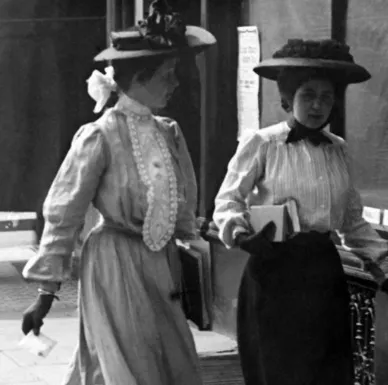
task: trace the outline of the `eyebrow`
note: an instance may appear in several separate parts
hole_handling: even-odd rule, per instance
[[[314,89],[309,87],[302,89],[302,92],[314,92],[315,94],[316,90]],[[322,92],[323,94],[334,95],[334,91],[330,90],[326,90]]]

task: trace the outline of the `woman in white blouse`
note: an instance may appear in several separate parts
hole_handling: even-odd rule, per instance
[[[347,46],[332,40],[316,41],[291,40],[270,58],[254,68],[258,75],[277,81],[283,108],[291,114],[289,120],[260,130],[244,138],[228,166],[228,170],[215,201],[214,221],[218,225],[220,238],[228,248],[238,246],[251,254],[242,278],[239,292],[237,336],[246,385],[353,385],[353,369],[349,314],[349,297],[345,276],[338,252],[330,237],[330,232],[337,231],[344,245],[362,259],[366,270],[372,272],[379,284],[384,282],[388,267],[385,263],[388,246],[362,217],[362,206],[359,195],[353,187],[346,144],[342,138],[323,130],[329,123],[335,111],[337,97],[349,83],[359,83],[371,77],[364,68],[355,64]],[[260,205],[277,205],[292,199],[296,201],[302,232],[280,243],[271,242],[272,223],[260,234],[253,234],[250,224],[247,203],[254,188],[258,190],[255,203]]]
[[[105,75],[95,70],[88,82],[89,93],[97,102],[95,112],[103,110],[113,91],[119,97],[113,108],[107,108],[100,119],[81,127],[52,185],[44,205],[45,226],[37,255],[28,262],[23,272],[25,278],[42,282],[38,298],[24,313],[22,329],[27,335],[31,330],[37,335],[60,285],[69,275],[70,259],[77,233],[91,201],[101,214],[101,221],[89,234],[83,245],[80,264],[79,310],[80,324],[78,345],[63,383],[67,385],[124,384],[159,385],[201,385],[202,381],[199,363],[193,339],[179,300],[179,290],[174,283],[170,266],[178,256],[174,239],[191,239],[196,237],[195,213],[197,187],[193,168],[185,141],[177,122],[152,114],[163,107],[178,84],[175,74],[176,62],[181,55],[199,52],[215,42],[214,36],[202,28],[184,25],[179,15],[172,12],[162,0],[151,4],[151,13],[137,30],[112,33],[112,46],[99,54],[94,60],[113,62]]]

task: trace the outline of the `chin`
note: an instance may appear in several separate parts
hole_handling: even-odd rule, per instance
[[[306,124],[306,127],[310,129],[315,130],[321,128],[324,123],[323,119],[322,121],[318,122],[310,122]]]

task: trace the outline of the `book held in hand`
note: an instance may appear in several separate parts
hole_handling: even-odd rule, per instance
[[[179,248],[182,272],[182,287],[183,291],[182,306],[187,319],[195,323],[200,330],[209,330],[211,322],[211,301],[212,297],[211,286],[211,267],[210,254],[204,241],[190,241],[186,243],[178,240],[176,242]]]
[[[275,223],[276,229],[275,235],[273,241],[276,242],[282,242],[291,237],[300,231],[300,226],[296,203],[294,200],[290,200],[285,203],[280,205],[254,205],[250,207],[250,222],[252,227],[255,232],[261,231],[265,225],[272,221]]]

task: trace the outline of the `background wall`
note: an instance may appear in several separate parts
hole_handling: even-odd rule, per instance
[[[75,0],[0,0],[0,182],[0,211],[36,211],[45,196],[58,167],[67,151],[72,137],[79,126],[93,119],[93,103],[87,94],[85,81],[93,69],[92,57],[105,45],[105,0],[92,0],[79,2]]]

